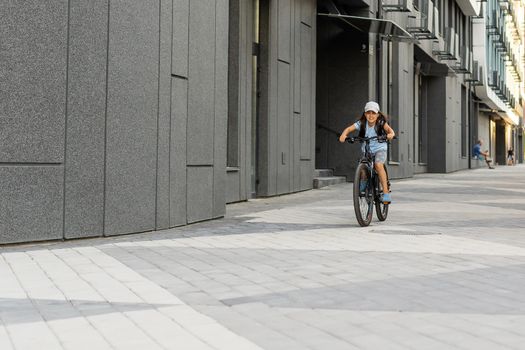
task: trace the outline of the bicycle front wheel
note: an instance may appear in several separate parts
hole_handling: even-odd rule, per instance
[[[377,218],[381,221],[385,221],[387,218],[389,205],[382,202],[383,189],[378,177],[376,177],[377,185],[375,205]],[[388,179],[388,174],[386,171],[386,165],[385,167],[385,172]]]
[[[360,163],[357,167],[354,180],[353,199],[355,215],[360,226],[368,226],[372,220],[373,212],[373,193],[371,181],[371,174],[366,164]]]

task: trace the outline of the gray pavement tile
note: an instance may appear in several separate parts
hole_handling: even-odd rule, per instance
[[[283,197],[258,199],[227,206],[226,218],[153,233],[111,238],[0,248],[0,348],[31,346],[37,338],[42,339],[40,348],[74,348],[84,336],[80,330],[84,327],[98,347],[131,348],[171,348],[169,333],[176,321],[180,323],[176,338],[196,349],[224,346],[225,339],[232,339],[232,343],[269,349],[521,349],[525,339],[525,234],[523,189],[525,185],[525,166],[500,167],[493,172],[467,171],[450,174],[425,174],[401,181],[393,181],[395,197],[387,221],[362,228],[355,223],[351,199],[352,184],[342,184],[317,191],[308,191]],[[436,199],[430,204],[423,199],[429,193]],[[174,312],[173,305],[185,307],[184,312]],[[185,333],[184,322],[194,331]],[[159,295],[159,303],[152,302]]]

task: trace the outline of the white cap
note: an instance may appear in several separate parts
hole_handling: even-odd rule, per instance
[[[374,111],[372,112],[378,113],[380,109],[379,104],[373,101],[368,101],[370,102],[367,102],[364,108],[364,109],[365,112],[370,111]]]

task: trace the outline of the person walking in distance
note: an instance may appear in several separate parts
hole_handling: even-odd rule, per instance
[[[349,134],[354,131],[359,131],[359,137],[372,137],[376,136],[381,137],[383,136],[390,140],[394,138],[395,134],[394,130],[388,125],[386,116],[380,112],[378,102],[370,101],[365,104],[364,112],[360,118],[356,122],[344,129],[339,138],[339,142],[345,142]],[[375,157],[374,167],[378,175],[384,192],[382,200],[384,204],[389,204],[391,200],[390,190],[388,186],[388,181],[386,173],[384,169],[384,164],[387,158],[387,143],[378,141],[376,138],[370,142],[370,148]]]
[[[489,157],[489,155],[488,150],[482,151],[481,152],[481,147],[483,143],[483,139],[479,139],[473,148],[473,157],[481,161],[485,161],[489,169],[493,169],[495,168],[491,166],[491,161],[492,161]]]
[[[510,165],[514,165],[514,153],[513,148],[510,148],[507,152],[507,165],[512,166]]]

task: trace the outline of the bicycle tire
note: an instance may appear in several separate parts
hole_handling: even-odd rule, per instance
[[[371,174],[366,164],[360,163],[357,168],[355,173],[353,191],[353,201],[356,218],[360,226],[364,227],[369,225],[372,220],[373,214],[373,190],[371,182]],[[366,181],[366,188],[363,194],[361,194],[360,187],[360,181]]]
[[[376,176],[377,186],[376,185],[375,207],[376,211],[376,215],[379,221],[385,221],[387,218],[389,205],[382,202],[381,199],[383,192],[382,186],[378,176]],[[384,166],[386,177],[387,175],[387,183],[389,187],[390,185],[388,179],[388,174],[387,170],[386,165]]]

